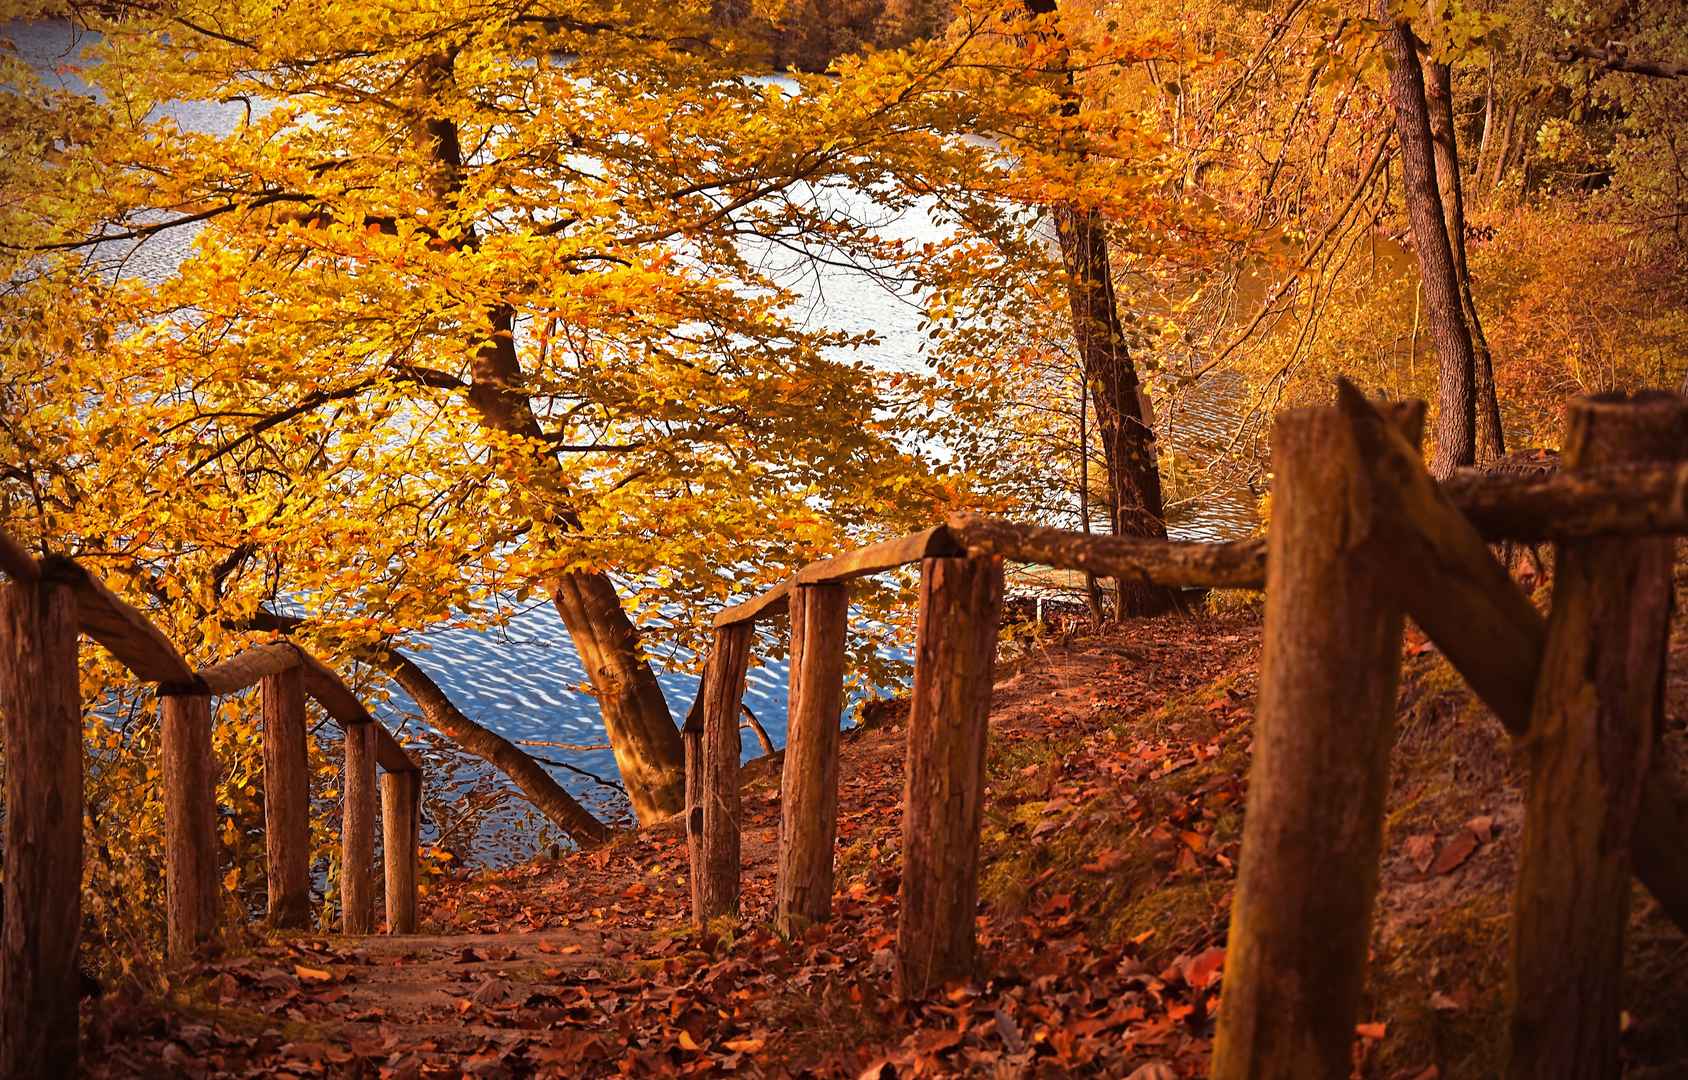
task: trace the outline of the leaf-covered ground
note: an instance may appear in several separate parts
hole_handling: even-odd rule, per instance
[[[890,978],[899,866],[903,717],[897,702],[880,707],[843,741],[837,917],[798,942],[768,932],[778,820],[778,761],[747,767],[743,920],[697,932],[688,927],[684,838],[672,830],[629,835],[606,849],[441,885],[424,900],[425,937],[254,941],[194,971],[169,1002],[112,995],[88,1008],[94,1076],[188,1075],[483,1076],[691,1075],[938,1076],[1113,1076],[1145,1080],[1204,1075],[1210,1050],[1246,781],[1258,652],[1257,618],[1241,613],[1204,618],[1166,617],[1075,640],[1021,639],[1000,671],[993,712],[979,920],[983,976],[920,1003],[895,1001]],[[1470,701],[1434,650],[1410,633],[1370,990],[1354,1047],[1360,1076],[1415,1079],[1492,1075],[1498,1064],[1512,870],[1520,821],[1517,764],[1497,724]],[[1636,891],[1624,1049],[1631,1076],[1684,1075],[1688,945]],[[1674,739],[1688,710],[1688,635],[1679,616],[1671,688]]]

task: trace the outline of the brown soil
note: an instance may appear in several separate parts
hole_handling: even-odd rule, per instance
[[[1200,618],[1168,616],[1073,640],[1019,637],[1000,669],[993,708],[981,874],[982,978],[921,1003],[893,1001],[889,973],[899,866],[903,715],[898,702],[880,704],[843,740],[837,917],[797,943],[768,933],[778,814],[778,758],[746,767],[743,918],[699,933],[688,927],[684,838],[661,829],[623,837],[605,848],[496,874],[437,883],[423,900],[424,937],[259,940],[195,970],[168,1001],[113,999],[89,1007],[89,1054],[95,1076],[188,1075],[506,1076],[655,1075],[1087,1075],[1152,1078],[1205,1075],[1241,821],[1255,685],[1259,622],[1247,611]],[[1512,877],[1521,822],[1517,763],[1503,733],[1423,640],[1410,633],[1365,1031],[1355,1044],[1357,1074],[1371,1078],[1489,1076],[1498,1070]],[[1626,1072],[1635,1077],[1688,1076],[1688,945],[1638,888],[1629,943]],[[1688,707],[1688,620],[1678,614],[1670,689],[1671,742],[1680,744]]]

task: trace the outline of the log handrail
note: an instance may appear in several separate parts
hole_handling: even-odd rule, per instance
[[[421,767],[373,717],[340,676],[307,651],[287,641],[256,645],[196,672],[156,624],[71,558],[56,555],[37,560],[0,528],[0,571],[14,582],[0,598],[2,633],[24,661],[0,666],[6,697],[21,704],[5,718],[10,743],[19,748],[20,768],[8,774],[9,802],[21,827],[32,829],[30,842],[5,845],[6,878],[14,912],[67,912],[46,925],[44,943],[24,950],[0,950],[0,986],[9,1007],[0,1011],[0,1075],[19,1075],[39,1060],[43,1031],[54,1045],[49,1057],[75,1071],[77,999],[74,988],[76,936],[53,931],[80,923],[80,813],[65,815],[56,799],[49,817],[73,823],[68,835],[48,834],[22,784],[81,792],[79,745],[66,757],[78,770],[47,760],[67,729],[80,741],[80,727],[59,714],[82,708],[75,673],[78,632],[101,644],[139,680],[155,684],[160,704],[160,741],[165,802],[166,955],[184,960],[217,936],[219,908],[210,698],[265,683],[266,842],[272,926],[300,926],[308,916],[308,881],[299,844],[309,844],[303,696],[314,697],[348,734],[348,769],[368,769],[368,784],[349,784],[346,851],[360,854],[360,861],[342,860],[342,892],[359,910],[343,924],[347,933],[372,931],[373,870],[364,856],[373,848],[375,765],[395,778],[383,810],[383,829],[396,849],[386,851],[388,885],[407,894],[388,897],[389,933],[412,933],[415,928],[415,869]],[[39,677],[43,663],[57,673],[41,694],[19,689]],[[286,777],[270,777],[269,766],[287,757]]]
[[[1146,581],[1171,588],[1263,589],[1266,571],[1266,543],[1262,539],[1216,542],[1163,540],[1085,533],[1025,524],[969,513],[951,514],[945,524],[903,537],[878,542],[809,564],[760,594],[721,610],[712,621],[717,628],[786,613],[791,588],[799,584],[842,582],[945,555],[998,555],[1009,561]],[[1459,473],[1441,486],[1442,492],[1484,540],[1533,542],[1610,535],[1688,534],[1688,464],[1656,463],[1537,475]]]

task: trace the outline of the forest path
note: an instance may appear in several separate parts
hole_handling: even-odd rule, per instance
[[[821,1047],[855,1050],[858,1030],[814,1031],[778,1035],[738,1016],[755,980],[734,955],[757,949],[808,953],[784,981],[811,989],[838,977],[884,979],[885,926],[895,918],[893,868],[898,864],[906,702],[882,702],[840,743],[839,932],[851,934],[850,917],[870,919],[879,932],[855,931],[861,961],[847,965],[836,942],[780,943],[768,931],[778,846],[780,755],[748,762],[743,771],[743,920],[722,936],[691,931],[684,836],[674,825],[624,834],[602,848],[512,868],[432,881],[420,903],[420,933],[412,936],[254,935],[194,970],[177,995],[176,1014],[157,1015],[157,1001],[96,1012],[93,1076],[146,1076],[160,1058],[189,1075],[567,1075],[611,1071],[756,1070],[756,1053],[766,1043],[809,1035]],[[1090,716],[1103,700],[1144,710],[1214,674],[1213,657],[1194,662],[1202,641],[1233,657],[1252,648],[1252,635],[1222,623],[1196,638],[1180,620],[1175,634],[1164,621],[1100,639],[1039,641],[999,668],[992,717],[992,744],[1012,755],[1060,736],[1075,714]]]

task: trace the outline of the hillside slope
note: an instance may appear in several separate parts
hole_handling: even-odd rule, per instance
[[[991,730],[979,921],[986,966],[980,982],[910,1006],[890,997],[890,965],[899,867],[903,716],[899,702],[884,703],[843,740],[837,919],[794,944],[768,934],[778,823],[778,759],[753,762],[745,771],[744,920],[699,934],[688,928],[684,839],[670,830],[631,835],[600,851],[438,885],[423,905],[427,934],[473,936],[265,942],[201,969],[165,1010],[148,1001],[107,1001],[91,1017],[97,1076],[136,1076],[172,1061],[202,1075],[292,1068],[299,1075],[818,1075],[1099,1075],[1150,1079],[1206,1073],[1246,787],[1259,642],[1258,618],[1243,614],[1152,619],[1069,641],[1020,636],[999,668]],[[1363,1077],[1492,1076],[1500,1052],[1510,892],[1521,820],[1519,765],[1498,724],[1473,702],[1435,651],[1410,629],[1371,976],[1356,1065]],[[1637,889],[1629,948],[1625,1052],[1629,1076],[1685,1075],[1688,944]],[[1680,745],[1688,709],[1688,619],[1677,613],[1670,692],[1671,740]]]

